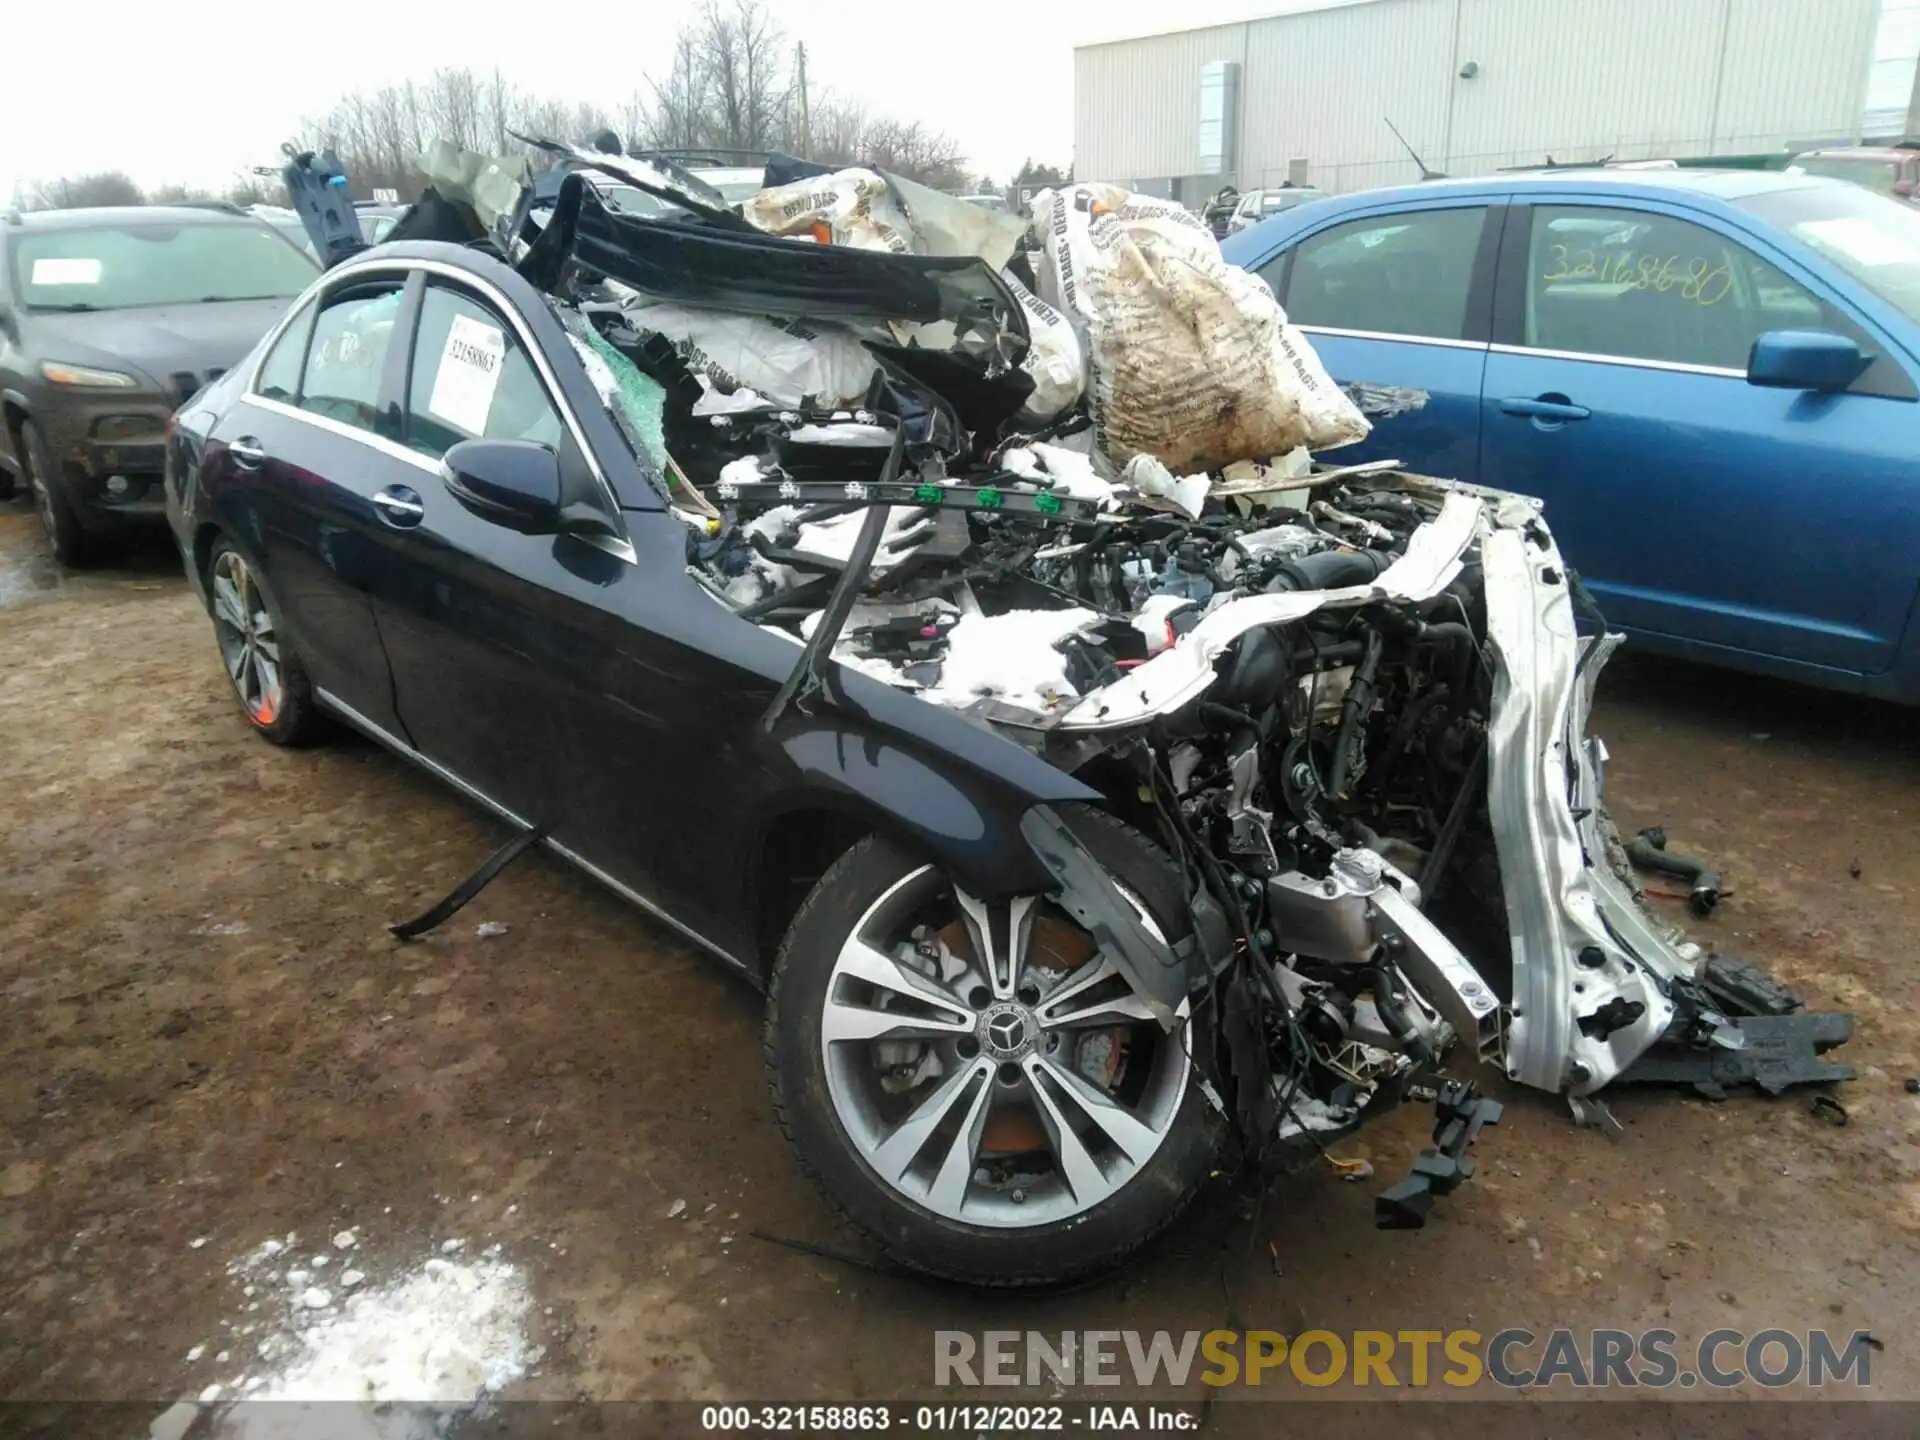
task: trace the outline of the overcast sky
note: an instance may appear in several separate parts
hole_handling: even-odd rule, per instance
[[[119,168],[145,187],[174,181],[222,188],[245,166],[277,163],[279,144],[347,91],[425,75],[440,66],[499,69],[522,90],[616,107],[659,62],[697,0],[471,5],[415,0],[194,0],[178,7],[120,0],[20,0],[6,7],[5,72],[0,85],[0,202],[21,182]],[[808,44],[810,86],[943,129],[961,143],[973,168],[1003,182],[1026,156],[1064,164],[1072,147],[1072,46],[1079,43],[1310,7],[1314,0],[1106,0],[1097,5],[991,0],[767,0],[789,37]]]

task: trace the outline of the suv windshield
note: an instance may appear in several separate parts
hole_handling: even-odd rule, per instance
[[[1739,207],[1778,227],[1815,250],[1909,318],[1920,322],[1920,210],[1853,186],[1834,185],[1758,194],[1737,202]]]
[[[120,309],[225,300],[290,297],[302,292],[319,271],[316,264],[263,223],[151,223],[132,222],[19,233],[13,247],[15,288],[27,309]]]

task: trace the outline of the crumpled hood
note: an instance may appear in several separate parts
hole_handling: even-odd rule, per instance
[[[191,371],[202,377],[208,369],[226,369],[238,364],[283,315],[295,297],[259,299],[84,313],[37,313],[30,320],[33,348],[40,358],[139,373],[161,390],[169,390],[174,372]]]

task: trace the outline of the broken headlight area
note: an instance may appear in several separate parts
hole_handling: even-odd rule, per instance
[[[1585,731],[1596,678],[1618,640],[1586,604],[1534,502],[1373,464],[1327,469],[1310,452],[1364,437],[1369,424],[1259,282],[1223,262],[1203,226],[1176,207],[1100,185],[1043,193],[1022,225],[869,171],[800,176],[730,211],[663,170],[576,153],[574,160],[672,204],[666,218],[625,214],[579,172],[561,178],[537,223],[523,198],[502,248],[551,298],[609,409],[686,524],[687,570],[721,606],[795,645],[795,669],[768,713],[835,703],[834,675],[852,671],[963,715],[1093,786],[1114,814],[1159,843],[1185,877],[1194,933],[1171,948],[1043,806],[1022,830],[1059,885],[1049,898],[1163,1033],[1176,1038],[1256,1163],[1312,1151],[1412,1093],[1436,1101],[1435,1145],[1381,1201],[1381,1224],[1410,1224],[1471,1168],[1464,1149],[1499,1108],[1441,1070],[1450,1059],[1490,1064],[1522,1084],[1583,1097],[1624,1076],[1659,1042],[1697,1054],[1741,1049],[1741,1028],[1697,981],[1700,952],[1644,906],[1604,807],[1602,746]],[[880,1095],[920,1091],[958,1062],[925,1041],[876,1046]],[[1096,1032],[1065,1063],[1092,1084],[1112,1083],[1127,1064],[1126,1031]],[[1015,1191],[1027,1147],[1004,1120],[989,1151]],[[913,950],[929,966],[951,965],[953,945],[930,933]],[[479,229],[507,214],[499,194],[474,211]],[[1378,414],[1418,407],[1423,397],[1395,391]]]

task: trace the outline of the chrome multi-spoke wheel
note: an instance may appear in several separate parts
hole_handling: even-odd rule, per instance
[[[326,726],[316,707],[307,673],[281,622],[271,591],[250,560],[225,537],[214,539],[206,565],[206,593],[219,651],[238,702],[257,733],[278,745],[303,745],[323,735]]]
[[[880,1178],[936,1214],[977,1225],[1029,1227],[1068,1219],[1102,1202],[1130,1181],[1163,1143],[1186,1088],[1190,1066],[1176,1040],[1160,1030],[1145,1003],[1075,925],[1029,895],[993,909],[952,886],[930,865],[900,880],[868,909],[838,952],[820,1022],[827,1078],[837,1117]]]
[[[1030,895],[989,906],[941,870],[874,839],[840,857],[797,917],[779,961],[769,1017],[769,1067],[783,1123],[804,1164],[830,1198],[906,1263],[955,1278],[993,1284],[1047,1283],[1105,1268],[1170,1221],[1206,1173],[1219,1132],[1193,1072],[1187,1025],[1168,1033],[1096,941],[1049,898]],[[1143,922],[1171,944],[1188,934],[1177,874],[1138,833],[1089,811],[1085,836]]]
[[[231,681],[246,713],[260,726],[271,726],[284,708],[286,695],[282,676],[280,646],[274,622],[247,562],[236,550],[223,549],[212,564],[210,582],[213,616],[217,641]]]

